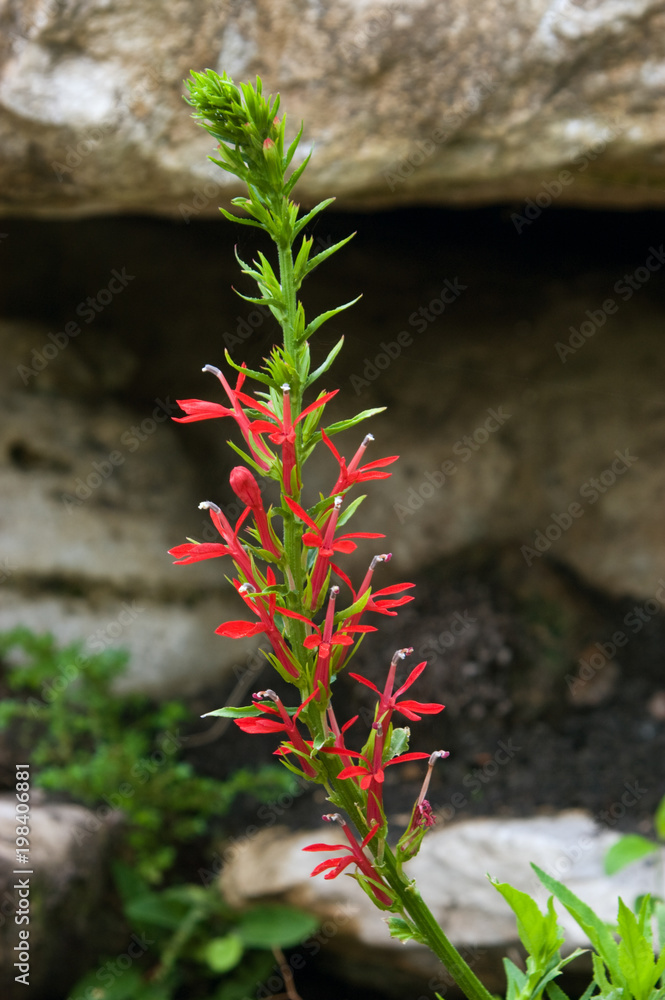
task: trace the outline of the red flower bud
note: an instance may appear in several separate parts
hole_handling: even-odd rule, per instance
[[[239,499],[247,506],[254,510],[263,506],[260,490],[257,482],[250,470],[245,467],[240,466],[233,468],[230,474],[230,483],[233,490]]]

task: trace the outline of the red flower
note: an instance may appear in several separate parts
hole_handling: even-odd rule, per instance
[[[304,740],[296,726],[296,722],[301,712],[312,699],[314,694],[310,695],[299,707],[291,718],[287,712],[282,702],[273,690],[268,689],[252,696],[255,701],[261,698],[267,698],[275,703],[276,708],[262,704],[257,707],[269,717],[255,717],[243,718],[234,720],[238,727],[245,732],[253,734],[262,734],[280,732],[286,732],[294,748],[300,751],[308,757],[311,749]],[[299,762],[307,774],[312,777],[317,773],[308,760],[301,757]]]
[[[212,365],[207,365],[201,370],[210,372],[216,375],[222,384],[232,405],[231,409],[218,404],[197,399],[177,400],[178,405],[185,411],[186,416],[171,418],[177,422],[192,422],[220,417],[232,417],[236,421],[251,452],[259,467],[265,471],[269,469],[269,462],[273,457],[259,437],[255,442],[248,418],[238,400],[241,395],[240,390],[246,377],[242,371],[238,375],[235,389],[232,389],[221,371]]]
[[[391,693],[395,670],[391,667],[383,694],[373,682],[355,673],[349,675],[378,694],[380,698],[377,718],[385,727],[386,723],[384,716],[388,713],[388,721],[393,711],[397,711],[412,721],[421,721],[421,716],[415,713],[420,712],[424,714],[437,714],[445,708],[444,704],[436,703],[425,703],[409,700],[398,701],[399,696],[411,686],[424,670],[427,662],[423,661],[412,670],[404,684],[393,694]]]
[[[302,621],[314,629],[316,634],[308,635],[303,641],[303,646],[308,649],[318,649],[318,655],[313,684],[314,690],[318,694],[319,682],[323,684],[325,691],[329,692],[330,682],[330,658],[333,646],[348,646],[353,644],[354,640],[347,632],[364,633],[377,630],[372,626],[353,626],[344,624],[337,632],[333,633],[334,611],[335,600],[339,592],[339,587],[331,587],[330,596],[323,631],[308,618],[298,613],[285,609],[280,612],[288,617]]]
[[[182,565],[220,556],[230,555],[237,565],[248,577],[252,579],[252,569],[250,560],[243,546],[238,540],[238,533],[249,512],[249,507],[241,514],[234,529],[218,506],[210,501],[204,501],[198,505],[200,509],[208,509],[212,520],[226,544],[216,543],[184,543],[169,550],[169,554],[174,555],[176,565]]]
[[[364,849],[380,829],[381,823],[374,823],[360,845],[349,829],[346,823],[338,813],[322,817],[329,821],[334,820],[341,824],[349,844],[328,844],[320,843],[309,845],[303,848],[304,851],[323,851],[344,850],[348,851],[350,845],[351,853],[339,858],[330,858],[318,864],[310,875],[314,876],[326,870],[325,879],[329,880],[335,878],[345,870],[350,864],[355,864],[369,881],[371,890],[379,902],[386,907],[390,907],[393,901],[389,894],[389,889],[381,877],[376,871],[368,857],[364,853]]]
[[[393,463],[400,457],[396,455],[379,459],[358,468],[359,462],[368,444],[374,440],[373,435],[369,434],[365,437],[353,458],[347,467],[345,458],[341,456],[324,430],[321,429],[322,438],[335,457],[340,467],[340,471],[336,484],[330,492],[330,496],[344,492],[356,483],[371,480],[388,478],[392,473],[377,471],[388,465]]]
[[[221,624],[215,631],[219,635],[235,639],[249,637],[265,632],[272,645],[275,655],[288,675],[294,678],[300,677],[298,666],[294,661],[292,654],[277,626],[275,619],[276,612],[283,614],[285,610],[277,606],[275,593],[264,595],[256,592],[252,584],[241,584],[237,579],[233,583],[238,593],[246,604],[259,618],[260,622],[251,622],[236,620]],[[267,586],[273,587],[275,583],[275,575],[269,566],[266,573]]]
[[[250,424],[251,434],[269,433],[269,437],[272,442],[282,447],[283,486],[286,493],[300,490],[300,482],[292,483],[292,471],[297,467],[295,426],[310,413],[322,407],[337,394],[338,390],[324,394],[303,410],[293,423],[292,423],[290,400],[290,386],[286,384],[282,386],[283,392],[283,414],[281,419],[273,410],[243,393],[238,393],[238,398],[247,405],[264,414],[269,420],[256,419]]]
[[[342,497],[335,497],[332,511],[326,523],[324,532],[320,529],[303,508],[289,497],[284,497],[288,507],[313,530],[303,533],[302,540],[306,546],[318,548],[317,558],[311,578],[312,595],[310,607],[315,608],[318,603],[319,596],[327,575],[330,561],[335,552],[349,554],[357,548],[354,538],[380,538],[385,536],[379,533],[356,532],[333,538],[340,512],[342,501]]]

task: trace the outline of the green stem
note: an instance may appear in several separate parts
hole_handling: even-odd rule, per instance
[[[468,964],[444,933],[415,886],[404,875],[393,852],[385,843],[379,848],[370,843],[370,848],[375,857],[382,850],[381,873],[401,904],[402,909],[411,919],[417,928],[423,940],[437,956],[469,1000],[495,1000],[476,976]],[[353,796],[353,783],[332,779],[331,783],[338,798],[360,833],[367,834],[367,823]]]

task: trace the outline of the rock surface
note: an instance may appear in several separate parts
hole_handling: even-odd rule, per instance
[[[564,884],[595,909],[602,920],[615,921],[618,895],[631,904],[640,893],[657,891],[657,865],[643,861],[609,878],[603,874],[603,856],[619,835],[596,827],[588,813],[570,810],[555,816],[542,816],[524,820],[481,819],[461,822],[429,832],[418,856],[407,867],[445,933],[462,952],[489,989],[502,989],[500,957],[518,942],[513,914],[485,875],[532,893],[543,911],[548,895],[528,866],[531,861]],[[322,938],[350,978],[359,976],[358,951],[362,949],[368,983],[380,982],[400,996],[403,975],[427,981],[441,972],[427,949],[390,938],[383,918],[359,887],[347,879],[309,878],[309,871],[327,855],[303,853],[302,847],[315,842],[339,843],[339,830],[325,828],[294,834],[282,829],[266,829],[235,842],[221,854],[227,862],[219,883],[226,896],[238,905],[276,897],[305,908],[322,918]],[[562,907],[556,907],[566,934],[565,952],[589,945],[581,930]]]
[[[100,952],[113,950],[117,933],[106,915],[100,919],[100,906],[108,878],[106,855],[113,826],[113,815],[104,819],[79,806],[39,803],[38,794],[33,792],[30,813],[29,864],[16,875],[16,800],[14,795],[0,795],[0,988],[6,1000],[16,1000],[27,995],[39,1000],[47,1000],[56,995],[64,995]],[[18,938],[21,930],[28,930],[28,991],[24,982],[16,982],[15,977],[26,970],[13,968],[17,958],[16,947],[24,942]],[[17,923],[26,913],[30,920]],[[23,882],[21,892],[15,887]]]
[[[505,7],[494,0],[434,2],[430,0],[345,0],[332,6],[274,0],[167,0],[66,3],[61,0],[5,0],[0,9],[0,143],[2,147],[2,213],[47,216],[124,212],[167,213],[183,219],[216,215],[218,204],[239,193],[205,157],[212,152],[210,139],[192,124],[180,97],[190,68],[226,70],[238,81],[261,75],[269,92],[280,92],[293,123],[305,120],[307,144],[316,143],[317,155],[300,190],[304,204],[335,193],[342,207],[386,206],[406,203],[475,204],[509,200],[627,207],[664,204],[665,127],[660,109],[665,88],[665,13],[659,0],[615,0],[604,4],[554,0]]]

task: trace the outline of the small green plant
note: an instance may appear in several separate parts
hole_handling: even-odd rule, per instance
[[[215,889],[189,884],[171,886],[156,893],[132,870],[122,865],[116,865],[116,882],[120,890],[128,923],[137,931],[133,938],[140,953],[138,961],[128,966],[111,956],[102,959],[98,968],[88,973],[70,994],[71,1000],[82,1000],[90,996],[111,1000],[169,1000],[175,995],[191,997],[198,994],[209,1000],[238,1000],[254,993],[259,985],[284,964],[283,948],[290,948],[306,940],[318,928],[316,919],[292,907],[279,905],[261,905],[242,912],[232,909]]]
[[[657,841],[652,840],[637,834],[627,834],[621,837],[606,853],[604,862],[606,874],[612,875],[638,860],[661,851],[665,845],[665,795],[657,807],[654,817],[654,825]]]
[[[133,933],[127,955],[106,956],[71,990],[71,1000],[169,1000],[183,986],[191,997],[204,982],[207,999],[238,1000],[269,975],[277,954],[311,934],[317,921],[294,909],[257,907],[240,915],[225,902],[215,885],[176,884],[177,845],[210,835],[210,824],[227,813],[240,793],[267,803],[283,793],[296,793],[296,781],[281,768],[266,765],[255,772],[242,767],[222,781],[198,775],[180,755],[187,742],[178,727],[190,714],[186,706],[172,700],[156,705],[142,694],[113,695],[111,686],[127,667],[127,654],[113,650],[88,655],[79,643],[60,648],[50,634],[36,635],[24,627],[0,634],[0,662],[10,696],[0,701],[0,737],[13,746],[17,756],[30,758],[35,786],[91,807],[90,823],[74,831],[80,842],[98,829],[111,808],[121,810],[125,818],[117,844],[113,872],[127,925]]]
[[[113,649],[89,655],[78,642],[60,649],[50,634],[36,635],[22,627],[0,635],[0,659],[6,666],[6,684],[14,695],[0,702],[0,728],[21,753],[30,757],[36,785],[49,792],[62,794],[89,807],[121,810],[127,820],[123,848],[130,862],[147,882],[158,883],[175,861],[176,845],[205,835],[212,819],[226,815],[239,794],[248,793],[263,802],[295,788],[293,779],[275,766],[234,771],[224,782],[196,774],[190,764],[180,758],[187,741],[178,728],[190,715],[186,706],[173,700],[156,705],[141,694],[113,695],[111,685],[127,667],[127,654]]]
[[[528,953],[526,973],[508,959],[504,959],[507,982],[506,1000],[540,1000],[545,994],[549,1000],[569,1000],[554,980],[559,976],[564,966],[584,952],[579,948],[562,960],[560,951],[565,936],[557,923],[553,903],[554,896],[561,903],[585,933],[592,945],[593,979],[580,1000],[662,1000],[665,995],[665,905],[659,901],[654,902],[649,895],[643,896],[635,913],[619,897],[617,927],[608,927],[587,904],[582,901],[568,888],[532,864],[534,870],[543,884],[553,895],[548,899],[546,916],[542,914],[531,896],[506,884],[493,883],[516,914],[519,937]],[[656,941],[652,931],[652,920],[656,925]]]

